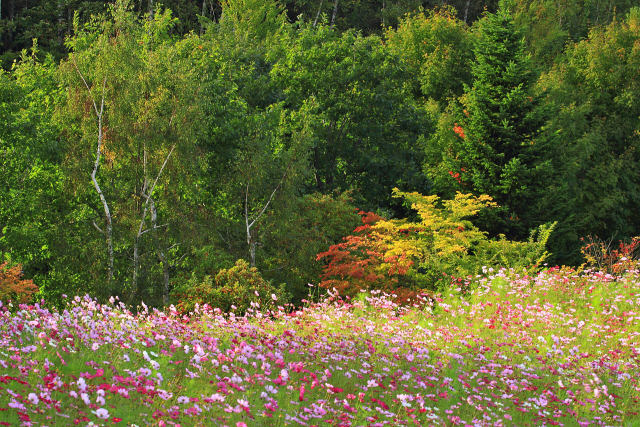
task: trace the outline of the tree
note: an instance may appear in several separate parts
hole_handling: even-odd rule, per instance
[[[441,160],[429,168],[435,181],[448,179],[443,174],[450,174],[449,181],[454,188],[471,190],[477,194],[489,194],[502,208],[502,215],[484,219],[483,227],[495,235],[502,232],[512,237],[525,237],[533,224],[532,213],[529,208],[536,198],[541,174],[546,171],[545,152],[536,139],[542,123],[537,102],[531,91],[533,80],[529,58],[524,51],[524,42],[516,28],[507,7],[507,3],[503,1],[495,14],[487,14],[478,23],[472,68],[473,84],[466,91],[458,104],[450,107],[450,118],[445,120],[446,128],[440,128],[439,140],[434,146],[435,150],[442,150]]]
[[[637,47],[640,42],[640,9],[633,8],[623,21],[614,20],[609,25],[592,29],[587,39],[568,47],[565,58],[540,78],[540,85],[555,114],[549,119],[543,136],[549,144],[558,147],[553,165],[556,172],[543,209],[560,220],[557,237],[552,243],[559,257],[558,262],[580,262],[580,238],[593,234],[607,241],[633,237],[640,226],[636,213],[640,205],[640,181],[635,171],[640,157],[640,104],[636,95],[640,89],[640,52]]]
[[[415,83],[414,92],[425,99],[433,99],[439,102],[445,103],[449,97],[462,95],[464,86],[471,81],[472,45],[471,35],[465,24],[456,18],[453,8],[447,8],[428,12],[421,11],[417,13],[408,15],[401,19],[396,29],[389,28],[385,33],[388,49],[401,58],[412,77],[409,81]]]
[[[404,86],[406,74],[398,59],[386,50],[380,38],[374,36],[364,37],[351,31],[340,34],[325,25],[312,26],[303,24],[298,30],[282,35],[281,45],[290,48],[276,52],[271,76],[283,93],[282,105],[288,113],[285,124],[294,132],[306,127],[309,140],[312,178],[307,184],[307,190],[321,192],[354,190],[353,195],[356,203],[371,209],[389,206],[389,196],[392,186],[404,186],[425,189],[427,184],[420,170],[422,150],[418,147],[418,136],[428,128],[426,117],[408,94]]]
[[[66,164],[72,190],[90,212],[103,205],[98,194],[89,192],[84,178],[93,169],[99,177],[101,191],[110,208],[113,226],[114,280],[112,286],[100,288],[103,294],[117,293],[132,301],[142,298],[168,302],[170,271],[190,252],[192,243],[203,230],[196,230],[202,209],[195,207],[205,201],[203,178],[207,171],[204,159],[224,163],[229,151],[228,144],[217,144],[225,130],[224,121],[234,125],[235,99],[218,74],[219,63],[212,59],[197,36],[189,36],[177,43],[170,31],[175,21],[168,10],[155,9],[153,18],[138,19],[125,2],[118,2],[111,10],[111,19],[96,20],[77,30],[69,45],[73,52],[70,59],[61,65],[63,79],[70,89],[67,103],[58,116],[71,136]],[[95,252],[87,257],[96,272],[104,271],[111,261]],[[89,224],[95,219],[99,229],[105,231],[108,221],[105,214],[100,214],[103,221],[86,214]],[[86,148],[96,145],[96,135],[102,139],[101,159]],[[93,229],[79,230],[89,243],[97,231]],[[96,284],[104,280],[95,274],[88,282]],[[91,96],[96,100],[96,108],[86,109],[86,105],[94,105]]]
[[[263,228],[263,238],[264,244],[262,260],[260,265],[263,276],[275,283],[286,283],[287,289],[292,295],[294,301],[300,301],[308,296],[309,283],[316,284],[322,272],[322,265],[316,261],[316,254],[337,243],[358,224],[357,209],[352,205],[348,194],[335,195],[324,195],[315,193],[297,197],[282,198],[277,201]],[[286,212],[286,220],[278,219],[279,212]]]
[[[38,292],[38,287],[30,280],[22,278],[22,272],[20,264],[9,268],[8,262],[0,262],[0,301],[8,301],[14,299],[21,303],[26,303],[34,294]]]
[[[56,78],[56,66],[50,56],[42,62],[37,60],[37,44],[29,52],[23,51],[20,62],[16,63],[11,73],[0,72],[0,262],[7,260],[22,264],[24,273],[27,278],[36,280],[43,290],[47,289],[58,262],[56,256],[59,245],[58,230],[69,207],[69,201],[65,199],[63,191],[64,176],[61,165],[63,159],[59,128],[52,119],[55,107],[63,95]]]
[[[479,274],[485,267],[530,268],[539,266],[548,256],[545,245],[555,225],[542,226],[524,242],[506,240],[503,235],[498,239],[490,239],[469,220],[486,208],[495,207],[490,197],[458,193],[450,200],[442,200],[437,196],[424,196],[415,192],[407,193],[394,189],[394,197],[403,199],[417,214],[417,222],[406,219],[384,219],[370,212],[360,212],[363,224],[341,242],[318,254],[317,260],[327,260],[323,270],[321,286],[327,288],[335,287],[344,295],[353,295],[362,289],[381,289],[387,292],[393,292],[402,299],[414,297],[424,291],[433,291],[448,285],[451,278],[465,278]]]
[[[632,0],[611,0],[595,1],[573,0],[556,1],[548,0],[515,0],[509,5],[516,24],[522,29],[529,49],[534,59],[533,66],[547,70],[557,58],[561,58],[561,54],[567,43],[577,42],[587,37],[592,27],[606,25],[618,17],[623,17],[636,2]]]

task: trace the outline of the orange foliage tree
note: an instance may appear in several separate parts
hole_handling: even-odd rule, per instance
[[[8,262],[0,263],[0,300],[5,301],[12,299],[21,303],[28,302],[31,297],[39,291],[38,287],[34,284],[32,280],[22,279],[22,269],[20,264],[9,268]]]

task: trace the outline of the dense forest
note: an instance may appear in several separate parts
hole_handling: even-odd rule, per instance
[[[108,2],[85,0],[3,0],[0,7],[0,265],[0,293],[34,294],[56,305],[67,295],[89,294],[103,300],[114,294],[133,306],[141,301],[157,306],[172,303],[250,304],[255,295],[298,303],[308,294],[308,283],[335,286],[345,294],[366,286],[410,293],[437,288],[492,266],[530,267],[541,263],[579,265],[586,245],[631,239],[640,231],[640,10],[632,0],[503,0],[499,1],[341,0],[145,0]]]

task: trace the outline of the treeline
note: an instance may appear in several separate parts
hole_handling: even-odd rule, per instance
[[[5,60],[10,61],[21,46],[29,45],[0,77],[0,259],[20,264],[48,301],[58,302],[64,294],[121,295],[125,301],[159,304],[214,285],[225,278],[240,276],[264,290],[269,282],[298,302],[320,278],[323,265],[315,257],[351,233],[360,222],[359,209],[388,218],[415,217],[409,206],[392,197],[393,188],[454,199],[457,193],[489,194],[499,206],[483,210],[467,229],[524,241],[533,229],[558,221],[547,243],[556,263],[580,263],[581,236],[622,239],[637,235],[640,223],[640,177],[637,172],[640,138],[640,10],[627,1],[542,1],[458,2],[386,1],[382,2],[239,0],[217,2],[166,1],[167,8],[151,1],[110,3],[66,0],[47,2],[13,0],[2,2],[2,38]],[[257,271],[235,261],[243,257]],[[423,216],[422,228],[434,222]]]
[[[451,8],[465,24],[471,25],[480,18],[485,11],[494,13],[498,6],[497,0],[282,0],[280,4],[290,23],[300,20],[311,23],[324,22],[341,31],[355,29],[366,35],[375,34],[381,35],[388,26],[396,27],[407,13],[414,13],[421,9]],[[87,21],[92,14],[105,13],[115,0],[5,0],[0,3],[0,49],[3,66],[7,69],[18,58],[22,49],[30,48],[34,37],[39,39],[41,48],[59,59],[65,57],[68,52],[64,43],[66,37],[72,35],[74,14],[78,14],[81,21]],[[546,60],[551,60],[561,51],[567,41],[578,41],[587,37],[588,31],[592,26],[609,24],[616,16],[622,18],[634,4],[634,0],[569,0],[560,3],[548,0],[516,0],[512,6],[516,20],[526,28],[526,34],[533,43],[530,47],[539,56]],[[168,8],[178,20],[172,29],[172,34],[185,35],[192,31],[201,34],[209,22],[219,22],[226,3],[239,3],[237,7],[252,7],[250,2],[210,0],[131,0],[131,8],[135,13],[151,16],[158,7]]]

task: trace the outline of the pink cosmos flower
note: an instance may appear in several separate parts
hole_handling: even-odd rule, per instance
[[[101,419],[105,420],[109,418],[109,414],[108,410],[103,408],[99,408],[94,412],[97,417]]]

